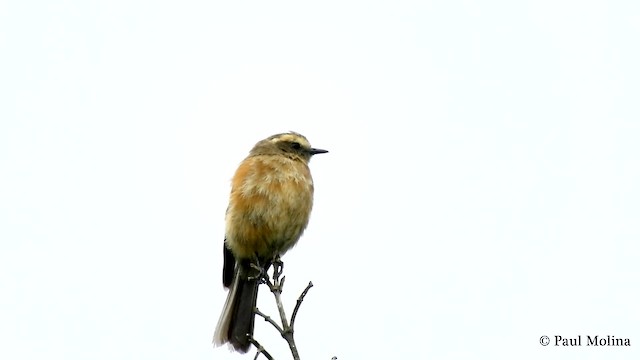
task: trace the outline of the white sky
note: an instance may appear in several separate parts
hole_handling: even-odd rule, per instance
[[[292,130],[305,134],[314,146],[331,150],[310,163],[316,184],[316,204],[308,231],[297,246],[284,257],[287,282],[283,296],[289,312],[309,279],[315,282],[299,313],[296,336],[303,359],[614,359],[640,358],[640,247],[640,1],[572,1],[310,2],[116,1],[93,2],[77,1],[0,1],[0,359],[254,359],[211,347],[210,341],[225,295],[221,285],[221,250],[230,176],[255,142],[274,133]],[[541,336],[611,335],[632,340],[630,348],[541,347]],[[279,359],[290,358],[284,341],[258,319],[256,337]],[[261,293],[259,307],[276,315],[266,287]]]

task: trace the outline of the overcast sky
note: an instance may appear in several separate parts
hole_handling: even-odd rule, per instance
[[[297,246],[283,257],[287,279],[283,297],[289,313],[308,280],[315,284],[306,297],[296,322],[296,335],[302,359],[600,359],[640,359],[640,69],[640,3],[636,1],[326,1],[318,2],[242,1],[0,1],[0,359],[36,359],[94,360],[254,359],[211,346],[211,337],[226,295],[221,283],[224,218],[232,172],[258,140],[290,129],[306,135],[313,146],[330,150],[310,162],[316,185],[316,201],[309,227]],[[256,338],[279,360],[290,358],[285,342],[264,322],[257,320]],[[587,334],[630,339],[632,347],[586,347]],[[554,347],[554,336],[582,337],[582,347]],[[271,295],[262,288],[259,309],[276,315]],[[539,343],[541,335],[551,336],[552,344],[543,348]]]

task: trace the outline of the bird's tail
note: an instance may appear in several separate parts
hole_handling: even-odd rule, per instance
[[[228,343],[237,351],[244,353],[248,351],[251,344],[249,339],[253,336],[254,324],[254,309],[256,305],[259,284],[258,279],[247,279],[246,271],[242,271],[242,266],[236,266],[236,272],[216,328],[213,339],[213,345],[218,346]]]

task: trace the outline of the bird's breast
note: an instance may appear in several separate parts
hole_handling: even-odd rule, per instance
[[[226,217],[226,231],[227,245],[237,258],[249,258],[255,255],[262,257],[271,257],[285,252],[297,242],[308,222],[313,200],[313,181],[307,164],[281,156],[253,156],[242,162],[233,178],[229,206]]]

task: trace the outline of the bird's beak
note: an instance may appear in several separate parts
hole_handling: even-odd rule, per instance
[[[311,148],[309,152],[310,152],[311,155],[326,153],[328,153],[328,150],[319,149],[313,148]]]

